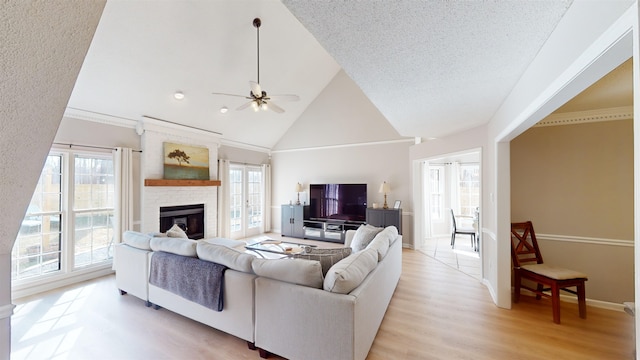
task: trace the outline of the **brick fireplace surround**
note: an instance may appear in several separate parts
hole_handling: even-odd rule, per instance
[[[158,232],[160,225],[159,219],[160,207],[181,205],[204,204],[205,239],[217,236],[217,199],[218,187],[206,186],[143,186],[141,190],[141,221],[140,228],[142,232]],[[218,179],[217,166],[219,139],[216,135],[206,132],[198,133],[197,131],[186,133],[175,129],[152,125],[145,121],[142,139],[141,179],[163,179],[163,142],[169,142],[194,146],[207,147],[209,151],[209,173],[212,180]]]

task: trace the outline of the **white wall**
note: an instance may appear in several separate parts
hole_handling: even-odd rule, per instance
[[[629,32],[633,19],[637,14],[624,14],[634,0],[595,2],[578,1],[574,2],[536,58],[525,72],[518,83],[488,125],[488,144],[486,154],[490,160],[483,163],[488,187],[484,189],[484,197],[490,199],[483,212],[485,230],[495,235],[496,242],[488,249],[484,248],[493,259],[492,267],[484,266],[485,278],[498,306],[507,308],[511,306],[510,220],[510,188],[509,141],[540,120],[629,58],[631,54],[631,37]]]
[[[374,202],[383,203],[383,194],[377,193],[383,181],[387,181],[391,187],[391,192],[387,195],[388,201],[392,207],[395,200],[401,200],[403,212],[403,242],[405,246],[413,247],[411,195],[409,172],[409,164],[406,160],[411,142],[404,141],[395,143],[379,144],[361,144],[356,146],[319,148],[306,150],[283,152],[275,152],[272,156],[273,175],[272,228],[275,232],[281,229],[280,205],[296,201],[295,185],[298,181],[308,190],[309,184],[337,183],[367,183],[367,199],[369,207]],[[301,193],[301,201],[307,201],[308,196]]]
[[[0,240],[0,359],[9,359],[11,351],[11,287],[10,254],[23,217],[40,174],[84,58],[106,2],[97,0],[88,2],[41,2],[21,1],[3,2],[0,16],[3,50],[0,54],[0,63],[4,65],[0,86],[0,116],[2,127],[0,134],[0,152],[4,155],[0,183],[0,226],[3,230]]]
[[[402,138],[346,74],[341,70],[318,97],[280,140],[272,152],[272,174],[273,178],[272,211],[272,230],[281,230],[281,212],[280,205],[296,201],[295,185],[299,182],[306,187],[312,183],[368,183],[368,204],[383,203],[383,194],[377,193],[383,180],[389,182],[392,190],[388,195],[388,203],[393,204],[395,200],[401,200],[403,211],[403,241],[405,246],[413,247],[413,223],[408,155],[413,139]],[[307,199],[307,194],[301,194],[301,202]]]

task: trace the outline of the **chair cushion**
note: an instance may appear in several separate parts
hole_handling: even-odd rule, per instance
[[[551,266],[544,264],[530,264],[521,266],[520,268],[552,279],[559,280],[577,279],[582,278],[587,279],[587,275],[583,273],[576,271],[568,269]]]

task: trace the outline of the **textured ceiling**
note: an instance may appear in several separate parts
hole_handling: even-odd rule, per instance
[[[137,1],[109,0],[69,102],[70,110],[139,120],[144,115],[222,133],[225,140],[271,148],[308,107],[342,68],[402,136],[439,137],[487,123],[505,99],[571,4],[571,0],[509,1],[396,1],[372,0],[352,1],[334,0],[312,1],[295,0]],[[269,94],[298,94],[302,101],[280,104],[287,113],[235,111],[222,115],[217,110],[224,105],[235,110],[245,99],[211,95],[215,92],[249,94],[249,80],[256,80],[256,30],[251,24],[255,16],[264,21],[260,31],[260,82]],[[183,91],[187,97],[179,102],[171,96],[177,90]]]
[[[407,136],[437,137],[486,123],[496,111],[551,33],[570,5],[572,1],[426,1],[404,0],[390,2],[383,0],[353,1],[329,0],[313,2],[301,0],[283,0],[283,2],[327,50],[401,134]]]

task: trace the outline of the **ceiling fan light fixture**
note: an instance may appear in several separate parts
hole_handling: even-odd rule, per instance
[[[269,110],[268,109],[268,105],[267,103],[263,101],[261,104],[261,109],[265,111]]]
[[[260,111],[259,110],[260,108],[257,101],[254,100],[251,104],[252,109],[253,107],[254,112]]]

